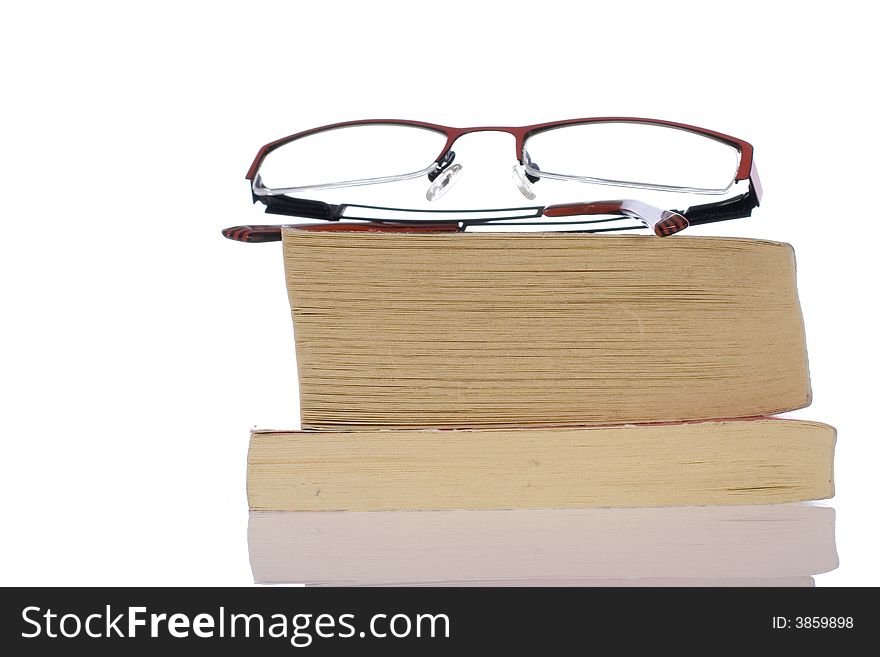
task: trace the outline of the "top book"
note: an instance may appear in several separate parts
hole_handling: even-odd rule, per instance
[[[793,249],[788,244],[737,238],[604,236],[563,233],[471,233],[343,232],[283,228],[284,262],[295,336],[304,429],[366,428],[551,426],[676,421],[768,415],[807,406],[811,397],[803,323],[797,295]]]

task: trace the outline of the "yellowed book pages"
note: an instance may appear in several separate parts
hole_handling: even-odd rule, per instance
[[[712,507],[673,507],[621,509],[389,512],[251,512],[248,536],[250,558],[255,581],[263,583],[303,583],[311,585],[388,585],[679,586],[810,585],[809,576],[837,568],[834,508],[799,504]]]
[[[490,427],[559,424],[573,425],[688,420],[768,415],[809,405],[811,395],[801,311],[797,297],[794,252],[788,244],[733,238],[605,236],[556,233],[457,234],[345,233],[284,229],[284,265],[294,325],[304,428],[381,427]]]
[[[833,496],[833,455],[836,430],[822,423],[769,418],[676,424],[568,428],[453,430],[253,432],[248,457],[247,494],[251,510],[348,511],[470,509],[521,509],[776,503],[823,499]]]

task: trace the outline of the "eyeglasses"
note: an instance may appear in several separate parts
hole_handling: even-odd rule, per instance
[[[262,146],[247,173],[254,202],[263,202],[267,213],[337,222],[339,231],[355,225],[380,230],[398,226],[436,230],[464,230],[479,225],[590,226],[576,232],[608,232],[649,228],[658,236],[672,235],[690,226],[747,217],[760,202],[761,188],[750,143],[721,133],[681,123],[639,118],[604,117],[575,119],[518,127],[483,127],[457,128],[407,120],[364,120],[339,123],[304,131]],[[749,182],[745,193],[681,210],[662,209],[633,198],[540,206],[468,210],[413,209],[351,204],[335,204],[291,196],[303,192],[396,182],[424,177],[427,181],[426,198],[432,202],[447,192],[463,173],[463,165],[455,162],[454,144],[461,136],[481,132],[502,132],[514,136],[516,163],[512,171],[514,184],[528,200],[536,198],[536,187],[543,179],[702,195],[726,195],[738,182]],[[280,241],[281,226],[239,226],[222,231],[227,238],[249,242]],[[620,216],[635,220],[631,225],[618,225]],[[583,220],[583,216],[607,215],[613,218]]]

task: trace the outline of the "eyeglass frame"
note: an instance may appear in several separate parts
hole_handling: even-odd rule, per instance
[[[689,226],[747,217],[760,205],[762,190],[750,143],[723,133],[687,124],[663,120],[629,117],[592,117],[549,122],[517,127],[501,126],[484,126],[460,128],[418,121],[397,119],[363,119],[336,123],[310,129],[281,138],[260,147],[245,177],[251,184],[253,202],[261,201],[266,207],[266,213],[331,221],[350,219],[396,224],[425,223],[421,220],[363,218],[343,215],[347,208],[435,214],[450,213],[489,213],[503,211],[521,211],[523,215],[481,219],[458,223],[477,224],[499,223],[505,219],[527,219],[541,217],[566,217],[588,214],[614,214],[634,216],[646,223],[638,213],[627,209],[626,205],[651,208],[655,216],[651,226],[656,234],[663,236],[675,233]],[[692,206],[683,211],[653,208],[637,201],[625,200],[486,210],[413,210],[349,204],[331,204],[320,201],[290,197],[286,194],[302,191],[385,183],[427,176],[432,182],[451,165],[455,155],[452,146],[460,137],[479,132],[501,132],[514,136],[517,160],[532,183],[543,177],[625,187],[700,194],[722,194],[741,181],[749,181],[749,189],[743,194],[716,202]],[[525,151],[526,140],[535,134],[559,128],[597,123],[624,123],[650,125],[676,129],[706,137],[733,147],[739,152],[740,158],[733,180],[725,189],[708,189],[619,181],[551,173],[532,168]],[[446,143],[437,158],[425,169],[403,175],[297,187],[269,188],[262,185],[259,170],[267,155],[282,146],[307,136],[336,129],[365,125],[397,125],[431,130],[446,136]],[[223,230],[224,236],[242,241],[278,241],[281,230],[268,231],[272,226],[240,226]],[[249,233],[245,228],[261,229]]]

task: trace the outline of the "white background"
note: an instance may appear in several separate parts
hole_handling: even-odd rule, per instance
[[[620,115],[665,118],[712,128],[753,142],[765,190],[764,203],[752,218],[688,231],[784,240],[796,246],[815,402],[795,415],[838,426],[836,510],[840,569],[817,578],[818,584],[880,585],[877,518],[878,404],[877,243],[878,118],[876,24],[865,3],[704,3],[444,2],[225,3],[221,2],[83,3],[18,3],[5,10],[0,30],[2,72],[2,328],[1,583],[6,584],[250,584],[246,541],[245,458],[250,427],[296,427],[298,412],[293,341],[278,244],[245,245],[221,239],[222,226],[272,222],[252,202],[243,175],[260,145],[281,136],[330,122],[356,118],[410,118],[452,125],[515,125],[582,116]],[[510,145],[497,135],[509,161],[496,173],[509,186]]]

